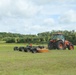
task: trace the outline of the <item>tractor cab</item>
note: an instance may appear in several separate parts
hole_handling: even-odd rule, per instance
[[[62,35],[64,34],[59,33],[55,34],[54,34],[52,38],[52,40],[57,40],[55,41],[62,40],[64,43],[65,39],[66,38]]]

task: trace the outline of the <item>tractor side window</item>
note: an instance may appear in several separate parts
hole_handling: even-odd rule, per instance
[[[63,35],[61,35],[61,38],[64,42],[65,39]]]

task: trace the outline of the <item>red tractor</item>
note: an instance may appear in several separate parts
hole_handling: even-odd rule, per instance
[[[74,50],[74,47],[72,43],[67,40],[65,40],[65,36],[64,38],[63,34],[59,33],[55,34],[54,33],[53,37],[48,44],[48,48],[51,49],[52,49],[65,50],[67,48],[70,50]]]

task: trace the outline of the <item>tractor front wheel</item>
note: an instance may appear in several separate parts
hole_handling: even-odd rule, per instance
[[[70,50],[74,50],[74,46],[73,45],[69,45],[68,48]]]

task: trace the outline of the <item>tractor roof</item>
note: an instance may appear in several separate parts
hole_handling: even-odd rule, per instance
[[[57,35],[63,35],[63,34],[59,32],[54,34],[55,35],[59,34]]]

